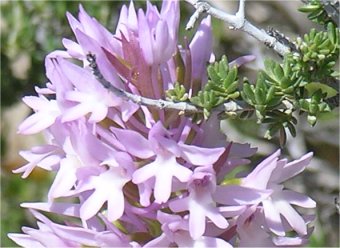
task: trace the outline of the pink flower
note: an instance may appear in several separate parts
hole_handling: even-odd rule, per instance
[[[260,189],[270,189],[274,191],[268,198],[262,201],[263,208],[266,222],[270,230],[277,235],[281,236],[285,235],[285,231],[282,222],[281,216],[285,218],[294,230],[301,235],[307,235],[307,230],[306,223],[300,215],[291,205],[291,204],[306,208],[316,208],[316,202],[304,195],[293,191],[284,189],[283,185],[279,184],[286,180],[302,172],[310,162],[313,153],[308,153],[299,159],[289,163],[285,159],[281,160],[277,160],[281,151],[277,151],[257,166],[253,172],[252,172],[243,180],[242,185]]]
[[[193,239],[190,235],[188,231],[188,221],[178,215],[171,215],[160,212],[158,212],[157,220],[158,218],[162,224],[162,229],[163,233],[158,237],[152,240],[145,245],[145,247],[167,247],[172,244],[176,244],[180,247],[233,247],[229,243],[220,238],[205,236],[201,236],[197,239]]]
[[[18,128],[18,133],[23,134],[34,134],[39,132],[51,126],[61,114],[61,112],[56,101],[54,100],[48,100],[46,97],[42,96],[37,97],[33,96],[27,96],[23,98],[24,102],[36,112],[29,117],[23,122],[21,124]]]
[[[206,222],[206,218],[208,218],[216,225],[220,228],[224,229],[228,227],[228,222],[222,214],[220,213],[215,201],[213,199],[212,194],[215,190],[216,186],[216,180],[212,168],[206,168],[198,167],[194,172],[188,184],[189,196],[172,202],[169,205],[171,210],[175,212],[189,211],[189,229],[191,237],[196,240],[204,234]]]
[[[180,182],[187,182],[192,174],[191,170],[185,166],[177,162],[175,158],[181,158],[190,163],[197,166],[208,165],[214,163],[223,152],[224,148],[209,149],[186,145],[182,143],[178,143],[172,139],[170,133],[166,131],[159,121],[152,128],[149,133],[149,138],[147,140],[137,133],[117,129],[113,129],[113,131],[120,141],[132,155],[143,158],[148,158],[152,156],[156,156],[154,161],[145,165],[133,173],[133,182],[136,184],[140,184],[154,177],[155,178],[154,193],[155,199],[157,203],[166,202],[170,196],[173,177],[177,178]],[[139,140],[139,142],[134,141]]]
[[[296,211],[291,205],[310,208],[315,207],[315,202],[302,194],[284,189],[283,182],[303,171],[311,159],[311,153],[292,163],[278,159],[279,151],[263,161],[250,173],[243,173],[243,178],[234,175],[233,170],[238,166],[248,164],[256,149],[247,144],[239,144],[229,141],[221,131],[218,116],[213,113],[209,119],[196,123],[191,116],[179,115],[178,111],[141,106],[118,96],[111,91],[111,85],[135,95],[156,99],[165,99],[165,91],[173,88],[177,81],[184,86],[189,97],[197,93],[207,83],[206,64],[213,59],[210,16],[204,19],[190,43],[184,40],[184,47],[180,46],[178,39],[179,15],[179,0],[165,0],[160,11],[148,1],[146,11],[136,10],[132,0],[129,7],[123,6],[114,35],[88,15],[80,4],[78,19],[68,13],[67,17],[76,40],[62,39],[66,51],[55,51],[46,56],[45,67],[49,81],[44,88],[36,88],[37,96],[24,97],[24,102],[36,112],[19,126],[19,133],[30,134],[45,131],[47,143],[20,153],[29,163],[14,171],[26,178],[36,166],[56,173],[48,193],[48,202],[25,203],[20,206],[30,209],[38,222],[38,229],[23,227],[24,234],[9,234],[10,238],[23,247],[67,246],[126,247],[152,247],[167,246],[190,247],[230,247],[237,244],[248,245],[252,244],[265,245],[291,245],[304,244],[311,232],[307,226],[311,220]],[[37,211],[43,211],[60,218],[60,223],[54,223]],[[251,60],[252,56],[237,59],[231,63],[238,66]],[[90,53],[95,55],[97,66],[90,65],[85,57]],[[296,231],[296,237],[287,237],[286,233]],[[72,217],[63,223],[64,217]]]
[[[46,170],[55,170],[55,168],[59,163],[61,159],[64,155],[63,151],[57,146],[51,145],[41,145],[43,146],[38,146],[34,147],[29,151],[22,151],[19,153],[22,157],[28,161],[29,161],[29,163],[13,171],[15,173],[23,173],[22,178],[25,178],[29,176],[33,169],[37,166]]]
[[[94,229],[87,229],[82,227],[62,225],[54,223],[44,216],[35,210],[31,210],[32,214],[39,220],[38,225],[39,229],[27,228],[29,227],[23,227],[23,232],[26,234],[8,234],[9,237],[18,244],[24,247],[76,247],[85,245],[86,246],[107,246],[134,247],[133,241],[130,243],[127,237],[122,238],[110,230],[104,231],[106,230],[101,231]]]

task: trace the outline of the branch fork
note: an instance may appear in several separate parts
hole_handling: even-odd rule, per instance
[[[243,31],[272,48],[279,54],[283,57],[286,53],[290,52],[290,48],[273,37],[268,34],[265,30],[258,28],[249,22],[245,17],[245,0],[239,0],[239,9],[235,15],[228,14],[223,11],[212,6],[206,1],[197,0],[195,1],[187,1],[194,6],[196,10],[189,20],[186,27],[187,30],[193,28],[196,22],[203,13],[211,14],[210,15],[225,22],[231,26],[231,29],[234,29]]]

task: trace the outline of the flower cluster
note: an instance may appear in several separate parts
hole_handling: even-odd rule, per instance
[[[284,188],[283,182],[303,171],[312,157],[310,153],[293,162],[279,158],[280,151],[276,152],[261,163],[250,173],[234,176],[234,169],[249,162],[249,158],[257,151],[246,144],[229,143],[224,134],[220,132],[218,116],[213,113],[208,120],[197,122],[176,110],[154,108],[133,103],[114,94],[100,83],[98,77],[102,77],[113,86],[135,95],[156,99],[165,99],[165,91],[173,89],[178,82],[184,85],[189,96],[199,91],[207,83],[206,64],[214,58],[212,51],[212,36],[209,17],[203,19],[191,42],[185,39],[183,47],[178,44],[179,12],[179,2],[174,0],[163,1],[160,11],[148,1],[146,11],[135,10],[133,2],[122,8],[115,34],[111,33],[86,13],[81,5],[78,20],[68,13],[67,17],[77,40],[62,39],[66,51],[54,51],[46,57],[46,70],[49,81],[44,88],[36,88],[37,96],[27,96],[22,100],[36,112],[19,125],[19,134],[30,134],[45,131],[48,143],[20,153],[29,163],[13,172],[22,174],[25,179],[36,166],[57,173],[48,193],[48,201],[39,203],[25,203],[21,206],[29,209],[37,220],[38,229],[23,227],[24,234],[8,234],[19,245],[26,247],[82,247],[86,246],[127,247],[160,247],[176,245],[180,247],[284,246],[301,245],[307,241],[312,230],[306,226],[314,217],[300,215],[291,205],[314,209],[316,203],[308,197]],[[98,71],[93,71],[87,59],[88,53],[95,54]],[[45,212],[59,217],[59,221],[52,221],[40,212]]]

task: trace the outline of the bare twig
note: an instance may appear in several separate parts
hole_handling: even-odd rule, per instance
[[[102,84],[104,88],[108,89],[111,92],[116,96],[121,98],[127,101],[131,101],[136,104],[161,109],[170,109],[180,111],[187,113],[203,113],[203,109],[196,106],[190,103],[186,102],[175,102],[159,99],[152,99],[133,94],[126,91],[118,88],[114,86],[108,81],[104,78],[99,69],[96,62],[96,58],[94,54],[88,52],[87,56],[86,56],[93,73],[98,81]],[[225,112],[236,112],[244,110],[239,104],[233,101],[231,101],[220,105],[212,111]]]
[[[258,40],[271,47],[278,53],[282,56],[287,53],[290,52],[290,48],[273,37],[267,34],[265,30],[261,30],[249,22],[245,17],[245,0],[240,0],[238,12],[234,15],[228,14],[221,10],[211,6],[208,2],[203,1],[199,0],[193,1],[194,0],[187,1],[190,3],[196,8],[196,10],[189,20],[187,24],[186,29],[191,29],[202,13],[206,13],[211,15],[229,24],[232,29],[236,29],[244,31]]]

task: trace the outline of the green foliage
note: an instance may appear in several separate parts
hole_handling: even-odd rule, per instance
[[[311,97],[307,99],[300,99],[298,102],[300,109],[308,113],[307,119],[309,124],[313,126],[315,125],[317,120],[317,116],[321,113],[326,112],[330,112],[331,110],[328,104],[322,101],[326,94],[327,93],[322,93],[322,91],[321,90],[317,90],[317,91],[313,93]]]
[[[303,39],[299,38],[297,40],[297,45],[300,53],[293,58],[298,61],[302,59],[302,62],[309,62],[316,66],[321,67],[321,69],[326,69],[326,73],[332,74],[332,68],[334,67],[335,63],[334,59],[338,56],[339,50],[339,31],[333,23],[329,22],[326,27],[327,27],[327,31],[323,32],[323,31],[318,32],[314,29],[311,30],[309,34],[304,35]],[[294,70],[304,69],[305,68],[298,67]],[[311,67],[310,66],[309,71],[311,71],[315,68]]]
[[[241,93],[242,98],[250,105],[255,107],[256,115],[258,119],[258,123],[261,123],[265,116],[266,111],[274,109],[281,101],[282,97],[278,95],[277,88],[273,85],[269,85],[265,78],[265,72],[260,71],[255,85],[251,85],[248,81],[245,81],[243,85],[243,89]]]
[[[247,106],[239,113],[239,118],[249,118],[252,112],[256,113],[257,123],[265,123],[268,127],[265,137],[270,139],[279,132],[281,146],[286,142],[286,131],[290,132],[292,136],[296,136],[296,128],[297,120],[293,114],[297,113],[301,114],[306,113],[308,123],[313,126],[321,114],[328,112],[338,105],[330,105],[330,99],[338,96],[337,76],[340,74],[333,69],[339,56],[339,29],[331,22],[327,22],[325,31],[317,31],[313,29],[307,34],[296,40],[296,47],[298,51],[289,53],[284,56],[282,63],[269,59],[265,60],[265,69],[258,72],[256,82],[252,84],[247,79],[243,80],[243,87],[239,90],[238,74],[237,67],[229,68],[227,59],[224,55],[221,60],[209,66],[207,70],[209,78],[208,82],[202,91],[189,99],[194,104],[204,109],[204,117],[208,118],[211,111],[218,106],[231,100],[236,101]],[[184,89],[179,88],[175,94],[178,99],[184,96]],[[219,118],[226,118],[231,115],[220,113]]]
[[[331,21],[335,24],[338,24],[339,20],[339,3],[338,1],[324,0],[309,0],[305,6],[299,8],[299,11],[303,12],[308,14],[308,18],[312,21],[322,25]]]
[[[282,65],[270,59],[264,61],[265,67],[265,72],[263,72],[263,76],[266,82],[271,85],[275,87],[277,91],[277,94],[284,96],[288,98],[293,96],[295,92],[296,87],[303,86],[302,80],[292,71],[293,63],[290,59],[284,59],[283,63]]]
[[[338,72],[334,71],[334,66],[339,56],[339,30],[331,21],[326,24],[327,30],[317,32],[314,28],[302,38],[297,39],[296,43],[299,53],[290,53],[285,56],[281,64],[272,60],[265,60],[265,70],[259,72],[257,80],[255,85],[250,85],[246,80],[241,93],[243,100],[255,109],[258,123],[266,123],[270,124],[264,137],[271,138],[276,132],[280,132],[280,140],[283,144],[286,138],[285,129],[289,130],[293,137],[296,135],[295,126],[296,120],[292,115],[293,111],[307,112],[307,120],[310,125],[315,125],[320,114],[331,111],[332,107],[327,103],[327,99],[338,95],[337,76]],[[268,101],[271,95],[273,97],[269,105]]]
[[[272,111],[267,113],[266,118],[261,122],[263,123],[267,123],[268,125],[268,129],[265,134],[264,137],[268,139],[272,139],[273,135],[274,136],[278,131],[280,135],[280,145],[283,146],[286,142],[286,129],[288,129],[291,135],[294,137],[296,136],[296,130],[294,125],[298,124],[297,123],[297,119],[291,114],[293,113],[288,110],[284,111],[280,110],[274,110]]]
[[[216,95],[215,91],[214,91],[202,90],[204,91],[199,91],[197,96],[190,98],[190,101],[195,105],[200,107],[204,109],[204,118],[207,119],[210,115],[210,111],[215,107],[223,103],[224,101],[223,97],[219,96]]]
[[[167,100],[176,101],[186,101],[188,98],[188,94],[186,92],[185,87],[177,82],[176,81],[174,88],[166,91]]]
[[[190,98],[190,102],[204,109],[204,117],[208,118],[212,109],[226,101],[238,98],[240,94],[238,90],[238,74],[237,67],[229,68],[227,57],[223,56],[220,62],[216,62],[213,64],[208,66],[207,70],[209,79],[203,90],[198,92],[198,95]]]
[[[216,95],[221,97],[225,100],[234,99],[239,96],[238,87],[238,71],[236,66],[230,69],[228,64],[227,57],[223,56],[220,62],[216,62],[212,65],[208,66],[207,70],[209,78],[207,85],[205,87],[205,91],[214,91]]]

